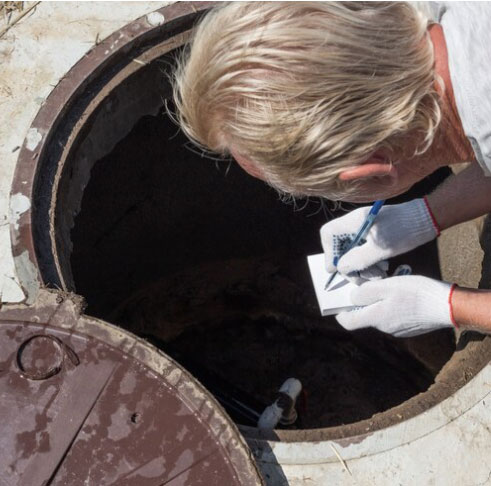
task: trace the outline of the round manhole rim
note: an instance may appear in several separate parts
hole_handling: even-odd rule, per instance
[[[199,12],[205,11],[217,2],[179,2],[155,11],[166,19],[164,23],[157,25],[150,24],[146,16],[140,18],[120,29],[95,47],[71,69],[60,83],[52,92],[36,116],[27,135],[41,135],[40,139],[34,147],[27,139],[20,150],[11,191],[11,199],[20,196],[32,201],[36,188],[36,174],[48,142],[57,130],[60,116],[70,109],[70,104],[87,79],[96,75],[101,66],[110,63],[112,59],[127,52],[131,46],[140,42],[149,34],[154,35],[169,27],[172,21],[194,16]],[[470,378],[458,384],[458,369],[453,369],[446,377],[446,381],[452,384],[437,383],[426,392],[409,400],[400,406],[382,413],[371,419],[337,427],[296,431],[292,430],[275,431],[271,434],[262,434],[255,428],[239,426],[244,435],[252,440],[263,440],[291,442],[333,440],[352,440],[356,442],[356,438],[366,435],[368,425],[370,433],[405,421],[418,415],[444,400],[469,382]],[[10,226],[13,254],[17,272],[21,285],[27,297],[25,302],[29,304],[33,303],[43,283],[36,248],[33,221],[35,216],[31,204]],[[491,359],[491,338],[484,338],[481,342],[463,352],[468,362],[474,362],[476,375]],[[122,34],[127,37],[114,49],[107,50]],[[379,426],[381,416],[394,418],[390,423]],[[400,413],[399,407],[409,408],[409,413]]]

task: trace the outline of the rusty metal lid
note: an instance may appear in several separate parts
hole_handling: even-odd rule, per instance
[[[84,484],[99,485],[258,485],[263,484],[247,445],[232,422],[211,395],[179,365],[144,341],[121,329],[99,320],[81,314],[83,300],[76,295],[42,290],[34,306],[4,305],[0,310],[0,431],[2,484],[29,485]]]

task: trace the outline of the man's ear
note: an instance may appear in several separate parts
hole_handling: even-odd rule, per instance
[[[398,170],[396,166],[389,162],[383,162],[377,157],[372,157],[363,163],[357,166],[349,167],[339,174],[339,179],[342,181],[351,181],[384,176],[392,178],[396,178],[398,174]]]
[[[254,177],[264,181],[265,177],[263,171],[255,164],[249,159],[242,155],[238,151],[231,149],[229,149],[231,155],[241,167],[245,171],[250,175]]]

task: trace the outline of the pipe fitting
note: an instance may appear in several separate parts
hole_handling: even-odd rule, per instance
[[[292,425],[297,419],[298,415],[295,407],[297,398],[302,389],[302,385],[300,381],[294,378],[288,378],[282,385],[273,404],[267,407],[260,416],[258,422],[258,428],[262,430],[273,430],[279,423],[282,425]]]

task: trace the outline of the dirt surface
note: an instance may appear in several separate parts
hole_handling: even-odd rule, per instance
[[[110,319],[137,334],[153,339],[165,351],[185,364],[192,362],[196,376],[211,389],[216,385],[215,375],[220,385],[254,408],[264,406],[274,401],[279,386],[289,377],[299,378],[305,388],[298,406],[300,417],[294,428],[329,427],[363,420],[394,406],[427,389],[434,382],[435,374],[451,356],[453,349],[452,332],[433,333],[423,341],[394,339],[371,329],[349,334],[333,318],[320,318],[313,294],[303,278],[303,261],[282,263],[267,259],[229,261],[205,265],[175,275],[143,289],[119,307]],[[206,374],[200,376],[201,367],[206,367]]]
[[[73,252],[71,261],[77,292],[88,300],[88,313],[116,323],[150,339],[169,353],[191,361],[197,369],[207,372],[201,378],[205,385],[211,372],[213,380],[260,406],[270,402],[284,379],[293,376],[303,381],[306,391],[300,402],[301,421],[298,426],[304,428],[331,426],[355,422],[397,405],[427,389],[455,348],[451,333],[434,333],[410,340],[396,340],[375,331],[344,332],[331,317],[320,319],[305,256],[321,251],[318,231],[321,225],[342,212],[327,211],[316,201],[311,201],[300,211],[280,201],[274,190],[246,175],[233,164],[221,163],[220,167],[190,151],[184,138],[166,117],[148,117],[141,119],[130,134],[113,151],[94,166],[72,234]],[[412,264],[414,272],[439,278],[437,245],[429,244],[391,262]],[[439,172],[396,201],[406,200],[426,193],[447,175]]]

